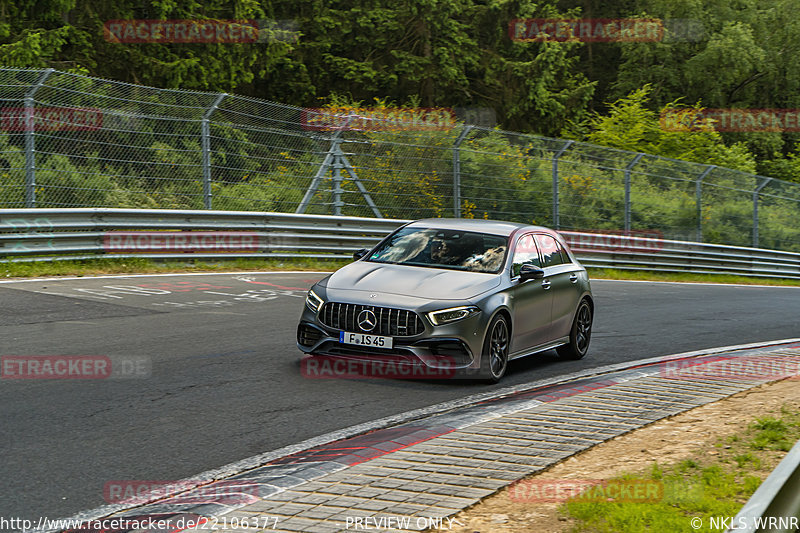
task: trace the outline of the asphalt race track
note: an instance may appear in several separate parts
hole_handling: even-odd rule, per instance
[[[322,273],[262,274],[185,275],[39,280],[0,284],[0,356],[87,355],[141,363],[131,374],[105,379],[74,380],[0,379],[0,516],[31,519],[64,517],[105,504],[103,486],[114,480],[177,480],[235,461],[351,425],[488,390],[492,386],[454,381],[310,379],[301,375],[294,331],[306,290]],[[590,354],[582,361],[559,361],[554,352],[514,362],[502,385],[510,385],[618,362],[700,349],[800,336],[800,288],[754,287],[600,281],[593,282],[597,310]]]

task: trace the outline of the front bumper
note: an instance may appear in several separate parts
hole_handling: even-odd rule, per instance
[[[421,365],[428,369],[434,369],[455,371],[479,368],[484,328],[481,314],[445,325],[435,326],[421,313],[417,314],[422,317],[425,328],[421,334],[412,336],[393,336],[393,347],[389,349],[346,344],[339,342],[340,329],[327,327],[319,318],[317,313],[305,306],[297,331],[297,346],[303,353],[362,361],[390,361],[396,364],[415,366]]]

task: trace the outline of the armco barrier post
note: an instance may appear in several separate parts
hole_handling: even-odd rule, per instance
[[[27,208],[36,208],[36,202],[35,157],[35,103],[34,96],[36,92],[55,70],[51,68],[44,71],[37,81],[25,95],[24,104],[25,115],[24,119],[25,123],[25,183],[26,199],[25,204]]]
[[[574,142],[575,141],[569,140],[554,154],[552,162],[552,183],[553,225],[554,229],[559,230],[560,226],[559,199],[559,184],[558,161],[565,151],[571,147]]]
[[[210,143],[210,117],[218,107],[227,94],[221,92],[212,105],[203,115],[201,125],[201,140],[204,202],[205,209],[212,209],[212,191],[211,184],[212,180],[210,154],[211,150]]]

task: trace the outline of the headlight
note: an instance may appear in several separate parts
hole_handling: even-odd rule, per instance
[[[307,292],[306,303],[307,307],[316,313],[321,307],[324,303],[322,299],[313,292],[313,290],[309,290],[308,294]]]
[[[480,309],[475,306],[461,306],[427,313],[429,320],[436,326],[460,320],[480,313]]]

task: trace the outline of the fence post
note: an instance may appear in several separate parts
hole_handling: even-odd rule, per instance
[[[37,81],[26,94],[24,100],[24,117],[25,145],[25,204],[26,208],[36,208],[35,151],[35,105],[34,96],[37,91],[52,73],[55,69],[49,68],[44,71]]]
[[[752,246],[756,249],[759,245],[759,216],[758,212],[759,202],[759,193],[773,178],[766,177],[753,191],[753,225]],[[757,175],[755,179],[759,179]]]
[[[461,206],[461,196],[460,161],[460,145],[474,126],[472,125],[465,125],[453,145],[453,200],[454,218],[460,218]]]
[[[703,242],[702,239],[702,183],[705,177],[716,168],[716,165],[708,165],[696,180],[696,216],[697,220],[696,237],[696,242]]]
[[[626,233],[630,232],[631,226],[631,170],[646,154],[642,153],[638,153],[630,163],[626,167],[624,173],[625,184],[624,215],[624,230]]]
[[[211,186],[212,182],[210,154],[211,149],[210,144],[210,117],[227,95],[227,93],[220,93],[217,97],[211,107],[204,112],[201,124],[201,140],[202,160],[204,205],[205,209],[212,209],[212,190]]]
[[[553,226],[555,230],[560,230],[559,196],[559,185],[558,162],[560,158],[566,150],[570,148],[575,141],[569,139],[554,155],[552,161],[552,197],[553,204],[552,208],[553,212]]]

